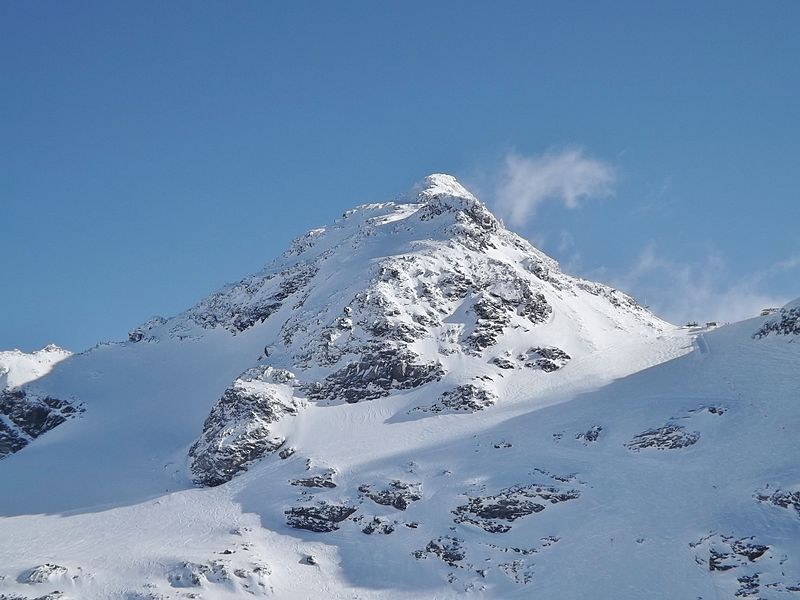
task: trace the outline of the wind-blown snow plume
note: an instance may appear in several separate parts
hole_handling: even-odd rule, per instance
[[[552,201],[560,202],[570,209],[579,208],[581,200],[611,196],[616,176],[614,168],[608,164],[588,156],[579,147],[562,151],[550,150],[541,155],[527,157],[513,153],[506,156],[504,170],[496,191],[496,202],[501,213],[506,215],[511,223],[520,224],[532,217],[543,202]]]

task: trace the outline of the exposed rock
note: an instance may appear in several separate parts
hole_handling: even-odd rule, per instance
[[[293,507],[286,511],[287,525],[296,529],[302,529],[317,532],[331,532],[339,529],[339,524],[353,514],[358,509],[345,505],[328,504],[324,501],[316,505]]]
[[[418,408],[413,410],[436,413],[447,412],[477,412],[495,404],[497,397],[495,393],[483,387],[472,384],[465,384],[458,386],[452,390],[444,392],[434,404],[427,408]]]
[[[284,445],[285,438],[271,433],[269,425],[287,416],[295,415],[304,405],[303,401],[295,396],[291,383],[294,377],[289,371],[267,367],[257,367],[246,372],[231,384],[214,407],[205,422],[202,435],[191,447],[189,453],[191,470],[194,482],[200,485],[213,486],[227,482],[254,461]]]
[[[716,416],[720,416],[724,415],[727,411],[726,407],[722,405],[704,405],[688,411],[690,417],[699,413],[705,413]]]
[[[20,434],[17,429],[6,425],[4,421],[0,419],[0,459],[7,455],[15,453],[25,447],[28,443],[26,437]]]
[[[800,491],[791,491],[778,489],[770,494],[767,490],[757,492],[755,497],[758,501],[771,504],[775,506],[788,509],[793,509],[800,517]]]
[[[379,350],[362,354],[358,362],[352,362],[327,377],[324,382],[309,386],[306,391],[309,398],[334,400],[341,399],[351,403],[387,396],[394,389],[411,389],[439,379],[445,374],[441,364],[435,362],[421,363],[418,356],[405,348],[388,345]]]
[[[395,531],[395,523],[383,517],[374,517],[362,528],[362,532],[369,535],[375,533],[388,535]]]
[[[454,567],[461,566],[457,564],[465,559],[464,540],[455,537],[447,536],[443,536],[429,542],[424,550],[418,550],[413,553],[413,556],[418,559],[427,558],[427,555],[432,554],[436,556],[449,565]]]
[[[758,595],[760,590],[760,578],[758,573],[750,575],[746,575],[736,578],[739,586],[735,594],[736,597],[750,597]]]
[[[694,444],[700,439],[700,433],[687,431],[684,427],[674,424],[667,424],[665,426],[645,431],[635,436],[626,446],[630,450],[636,452],[646,448],[663,449],[676,449],[686,447]]]
[[[205,328],[223,327],[233,333],[241,332],[264,321],[281,308],[285,300],[304,289],[318,271],[318,265],[300,262],[287,267],[276,273],[262,273],[245,279],[207,298],[189,312],[188,316],[198,324]]]
[[[284,460],[295,454],[296,450],[294,447],[289,447],[287,448],[280,449],[279,456],[282,460]]]
[[[374,490],[372,485],[363,484],[357,489],[368,498],[381,505],[392,506],[399,510],[405,510],[411,502],[417,501],[422,498],[420,483],[409,483],[396,480],[394,480],[389,483],[388,487]]]
[[[332,479],[335,473],[335,469],[329,469],[320,475],[314,475],[310,477],[290,481],[290,485],[297,486],[315,488],[335,488],[336,486]]]
[[[505,357],[494,357],[491,362],[495,365],[502,369],[507,370],[518,368],[515,362]]]
[[[744,566],[761,558],[770,550],[769,546],[755,542],[753,537],[736,539],[732,536],[717,534],[711,534],[689,545],[693,548],[704,548],[708,553],[707,563],[709,571],[726,571]],[[702,555],[698,555],[698,562],[702,564],[703,560]]]
[[[529,284],[514,273],[507,273],[512,276],[511,282],[514,292],[508,296],[503,296],[496,292],[490,291],[481,292],[477,300],[473,303],[472,310],[476,315],[477,320],[474,328],[465,341],[466,348],[473,354],[478,354],[485,349],[496,344],[499,337],[511,323],[514,315],[525,317],[533,325],[545,322],[552,313],[552,308],[541,293],[532,291]]]
[[[50,563],[46,563],[35,567],[21,574],[18,579],[21,583],[34,584],[50,583],[63,578],[67,575],[68,571],[66,567]]]
[[[71,418],[78,417],[83,411],[82,406],[41,393],[30,387],[0,390],[0,459],[25,447],[29,442]]]
[[[163,317],[159,316],[155,316],[145,322],[129,332],[128,337],[128,341],[134,343],[141,341],[145,339],[150,339],[148,334],[152,330],[166,323],[168,321]]]
[[[214,561],[209,564],[200,564],[184,561],[168,572],[167,578],[171,586],[176,588],[195,587],[199,587],[205,583],[227,583],[232,581],[233,574],[228,563],[224,561]]]
[[[528,350],[528,352],[519,356],[519,360],[523,362],[526,367],[531,368],[540,369],[546,372],[552,372],[563,367],[571,358],[565,351],[553,346],[535,347]]]
[[[455,523],[469,523],[477,526],[491,533],[507,533],[512,527],[508,524],[520,518],[545,510],[546,506],[580,498],[580,491],[573,489],[564,489],[552,486],[528,485],[530,486],[517,486],[501,490],[498,494],[480,497],[468,498],[468,503],[458,507],[452,511]]]
[[[576,439],[582,441],[586,444],[592,443],[597,441],[604,427],[598,425],[594,425],[589,429],[585,432],[580,433],[576,435]]]
[[[767,321],[753,336],[757,339],[765,337],[769,335],[800,335],[800,305],[782,308],[778,316]]]
[[[752,542],[753,538],[743,538],[732,542],[731,547],[732,551],[737,555],[746,557],[749,561],[754,561],[760,558],[769,550],[769,546]]]

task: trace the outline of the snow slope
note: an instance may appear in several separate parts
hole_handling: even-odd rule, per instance
[[[83,410],[0,461],[0,596],[34,598],[58,591],[63,598],[450,598],[470,594],[490,598],[711,598],[800,596],[800,477],[794,432],[800,422],[797,334],[768,326],[792,311],[692,335],[660,321],[619,291],[564,275],[550,259],[504,228],[479,201],[447,175],[431,176],[399,202],[359,207],[332,226],[312,231],[262,272],[220,291],[173,319],[156,318],[132,331],[127,343],[103,345],[75,357],[34,384],[40,397],[66,399]]]

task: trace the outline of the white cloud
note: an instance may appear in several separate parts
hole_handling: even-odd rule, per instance
[[[498,209],[511,223],[519,225],[532,217],[543,202],[552,201],[560,202],[570,209],[578,208],[582,200],[607,197],[612,194],[616,175],[613,166],[587,156],[579,147],[559,151],[551,150],[536,156],[523,156],[513,153],[506,155],[504,168],[495,192],[495,196]]]
[[[634,295],[656,313],[671,322],[680,324],[691,320],[702,321],[712,320],[730,322],[756,316],[762,308],[784,305],[790,298],[768,291],[770,278],[781,276],[800,267],[800,258],[794,257],[774,263],[757,272],[735,278],[731,278],[726,262],[718,252],[712,250],[696,261],[682,262],[663,256],[657,252],[655,244],[651,243],[644,249],[626,272],[614,275],[603,269],[595,273],[618,288]]]

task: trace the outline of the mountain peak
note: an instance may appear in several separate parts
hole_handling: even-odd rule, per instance
[[[434,173],[427,176],[415,185],[409,195],[415,198],[419,202],[424,202],[430,199],[446,196],[476,201],[478,199],[470,192],[452,175],[439,173]]]

